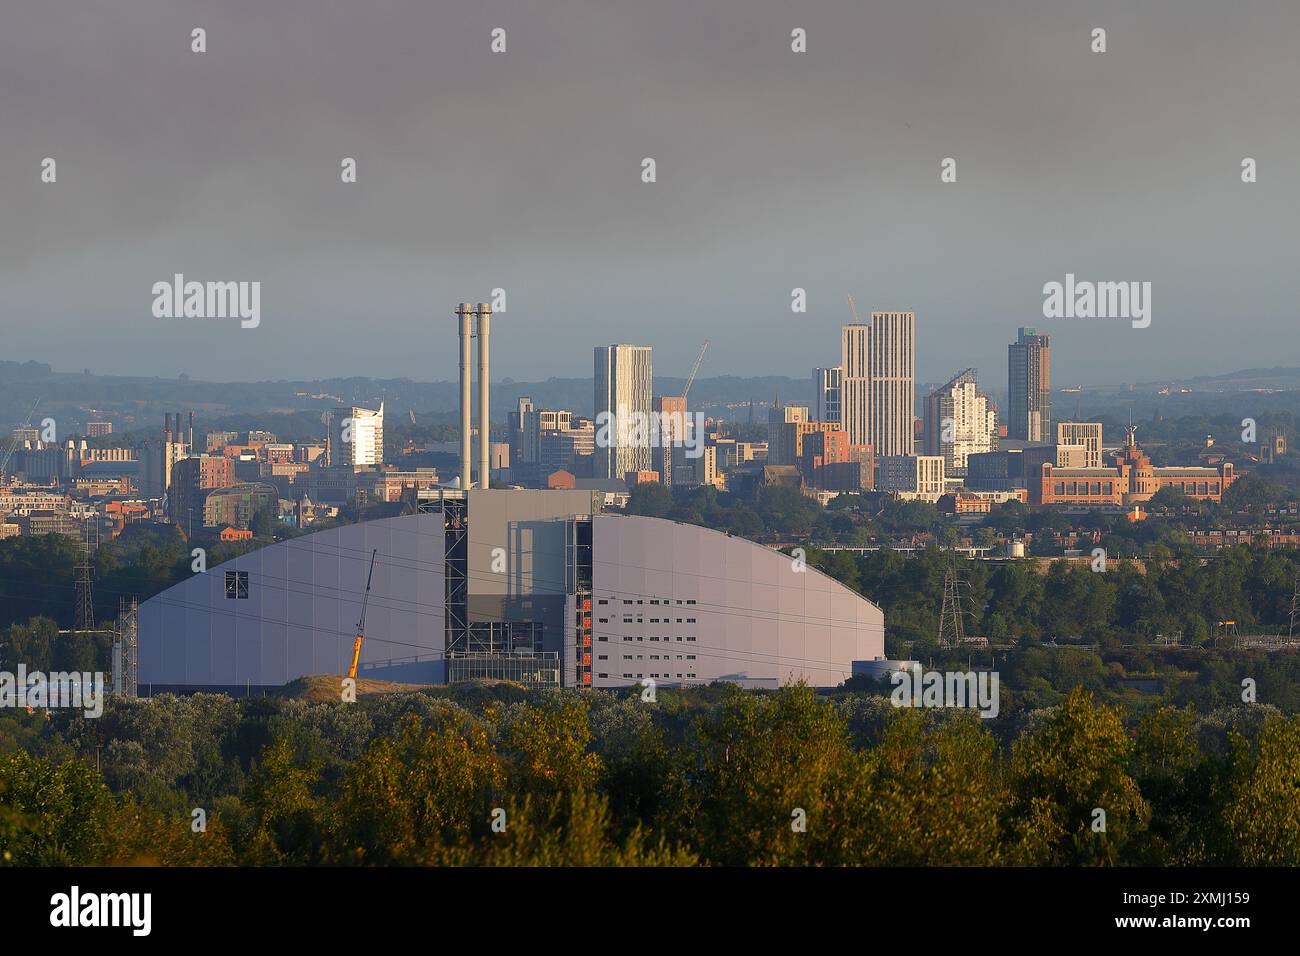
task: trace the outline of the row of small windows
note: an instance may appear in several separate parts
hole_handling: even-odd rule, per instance
[[[624,616],[621,623],[628,624],[645,624],[644,617],[636,617],[635,622],[631,616]],[[658,624],[661,623],[673,623],[672,618],[651,618],[650,623]],[[687,617],[684,622],[682,618],[676,618],[676,623],[697,623],[697,619],[693,617]],[[598,618],[598,623],[605,624],[609,623],[609,618],[605,617]]]
[[[1109,481],[1087,482],[1069,482],[1057,481],[1055,485],[1055,494],[1059,496],[1089,496],[1113,495],[1113,482]]]
[[[674,602],[669,599],[650,599],[648,604],[655,605],[670,605]],[[623,605],[642,605],[646,603],[643,599],[638,599],[634,601],[631,599],[622,599]],[[694,605],[697,603],[696,599],[687,599],[684,601],[679,599],[675,601],[677,605]],[[598,605],[607,605],[610,603],[608,599],[598,599]]]
[[[664,660],[671,660],[673,655],[652,655],[648,658],[653,661]],[[633,655],[623,655],[622,659],[626,661],[634,660]],[[685,655],[685,660],[695,660],[697,655]],[[644,655],[637,654],[635,659],[640,660],[644,659]],[[676,659],[680,660],[683,659],[683,655],[676,655]],[[607,659],[604,655],[599,659]]]
[[[672,677],[673,675],[669,673],[653,673],[648,676],[655,678],[660,678],[667,679]],[[634,674],[626,671],[622,676],[625,678],[643,678],[645,675],[641,673]],[[696,674],[692,672],[684,674],[680,672],[676,674],[676,678],[695,678]],[[609,678],[608,673],[598,673],[598,678]]]

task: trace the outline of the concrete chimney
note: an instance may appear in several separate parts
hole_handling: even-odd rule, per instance
[[[490,320],[492,312],[490,304],[479,302],[478,307],[478,361],[480,418],[479,435],[479,487],[486,489],[490,487],[490,447],[489,386],[490,382],[489,367],[489,346]]]
[[[471,386],[470,379],[472,326],[474,313],[470,304],[462,301],[456,313],[459,317],[460,373],[461,475],[461,489],[471,488]]]
[[[188,415],[188,442],[187,453],[191,456],[195,454],[194,447],[194,437],[193,430],[194,418],[193,413],[191,410]]]

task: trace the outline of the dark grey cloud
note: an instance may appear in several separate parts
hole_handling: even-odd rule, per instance
[[[0,315],[6,353],[70,368],[234,378],[360,374],[452,378],[454,303],[506,287],[510,310],[496,325],[495,371],[518,378],[589,374],[592,344],[625,340],[654,345],[660,374],[685,374],[703,337],[712,339],[704,373],[792,373],[835,360],[846,291],[865,309],[913,308],[918,314],[918,376],[936,380],[973,363],[990,386],[1004,380],[1006,348],[1018,324],[1038,325],[1054,334],[1057,381],[1114,382],[1273,363],[1295,355],[1297,177],[1298,5],[1288,2],[943,2],[726,2],[295,0],[228,2],[11,0],[0,11]],[[1068,273],[1091,279],[1152,281],[1155,321],[1144,331],[1122,322],[1043,320],[1041,286]],[[149,287],[172,276],[262,281],[262,326],[153,318]],[[788,308],[791,287],[808,288],[810,314],[794,317]],[[360,183],[340,184],[341,157],[358,158]],[[58,185],[39,183],[41,157],[58,159]],[[191,27],[207,28],[209,53],[189,53]],[[959,182],[940,185],[938,162],[955,156]],[[1240,183],[1241,157],[1258,159],[1260,182]],[[507,29],[509,52],[489,54],[489,30]],[[791,28],[808,29],[809,53],[789,52]],[[1108,29],[1108,53],[1088,52],[1092,27]],[[643,156],[657,159],[659,183],[638,181]]]

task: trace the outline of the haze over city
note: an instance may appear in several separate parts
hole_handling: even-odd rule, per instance
[[[1293,264],[1298,137],[1292,100],[1300,69],[1292,50],[1300,9],[1283,3],[1012,4],[745,3],[743,15],[690,3],[425,3],[130,4],[124,8],[19,0],[8,12],[24,29],[0,31],[0,205],[6,212],[0,264],[7,355],[74,369],[234,381],[355,375],[451,380],[457,375],[449,304],[506,289],[495,374],[525,380],[589,374],[592,342],[640,342],[655,347],[657,374],[684,376],[704,337],[712,341],[705,374],[806,376],[809,368],[835,363],[850,292],[862,310],[915,311],[918,381],[942,381],[969,365],[996,384],[1013,328],[1034,325],[1054,338],[1057,382],[1118,383],[1277,364],[1274,342],[1292,332],[1300,286]],[[225,321],[154,318],[150,286],[179,272],[200,280],[261,281],[263,321],[253,330]],[[1043,286],[1070,273],[1085,279],[1152,283],[1152,326],[1135,330],[1124,320],[1042,318]],[[486,37],[497,26],[508,31],[509,55],[489,56]],[[193,25],[208,30],[208,51],[196,57],[185,42]],[[1091,53],[1086,36],[1096,24],[1108,28],[1108,52]],[[807,289],[808,314],[791,314],[791,289]],[[790,33],[807,29],[808,53],[791,55]],[[57,184],[41,183],[42,158],[58,160]],[[357,183],[340,183],[342,158],[357,159]],[[1258,161],[1258,182],[1241,182],[1242,157]],[[956,182],[940,183],[940,161],[956,159]],[[641,182],[642,158],[656,159],[657,182]]]

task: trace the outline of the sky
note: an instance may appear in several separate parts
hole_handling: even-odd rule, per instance
[[[873,309],[916,311],[918,381],[941,381],[972,365],[989,388],[1006,387],[1006,347],[1022,324],[1052,335],[1054,384],[1116,384],[1296,363],[1300,184],[1300,5],[1291,0],[986,1],[598,0],[203,0],[5,0],[0,18],[0,357],[100,372],[246,381],[356,375],[442,380],[456,377],[455,306],[506,290],[506,311],[493,319],[493,377],[591,376],[593,344],[651,344],[658,374],[684,377],[705,338],[711,341],[700,375],[803,374],[836,362],[850,292],[863,316]],[[1044,285],[1070,274],[1086,280],[1151,282],[1151,325],[1137,330],[1125,319],[1043,318]],[[261,282],[261,324],[244,329],[236,319],[156,318],[152,287],[179,272],[189,280]],[[344,157],[357,160],[357,183],[340,182]],[[807,290],[807,313],[791,312],[792,289]],[[1258,182],[1242,183],[1242,158],[1256,160]],[[193,28],[206,29],[207,52],[191,52]],[[939,181],[944,158],[956,160],[956,182]],[[791,51],[793,29],[806,30],[807,52]],[[44,158],[56,160],[56,182],[41,182]],[[505,30],[506,52],[491,52],[493,29]],[[1096,27],[1106,29],[1106,52],[1091,52]],[[656,182],[641,181],[644,158],[655,159]]]

